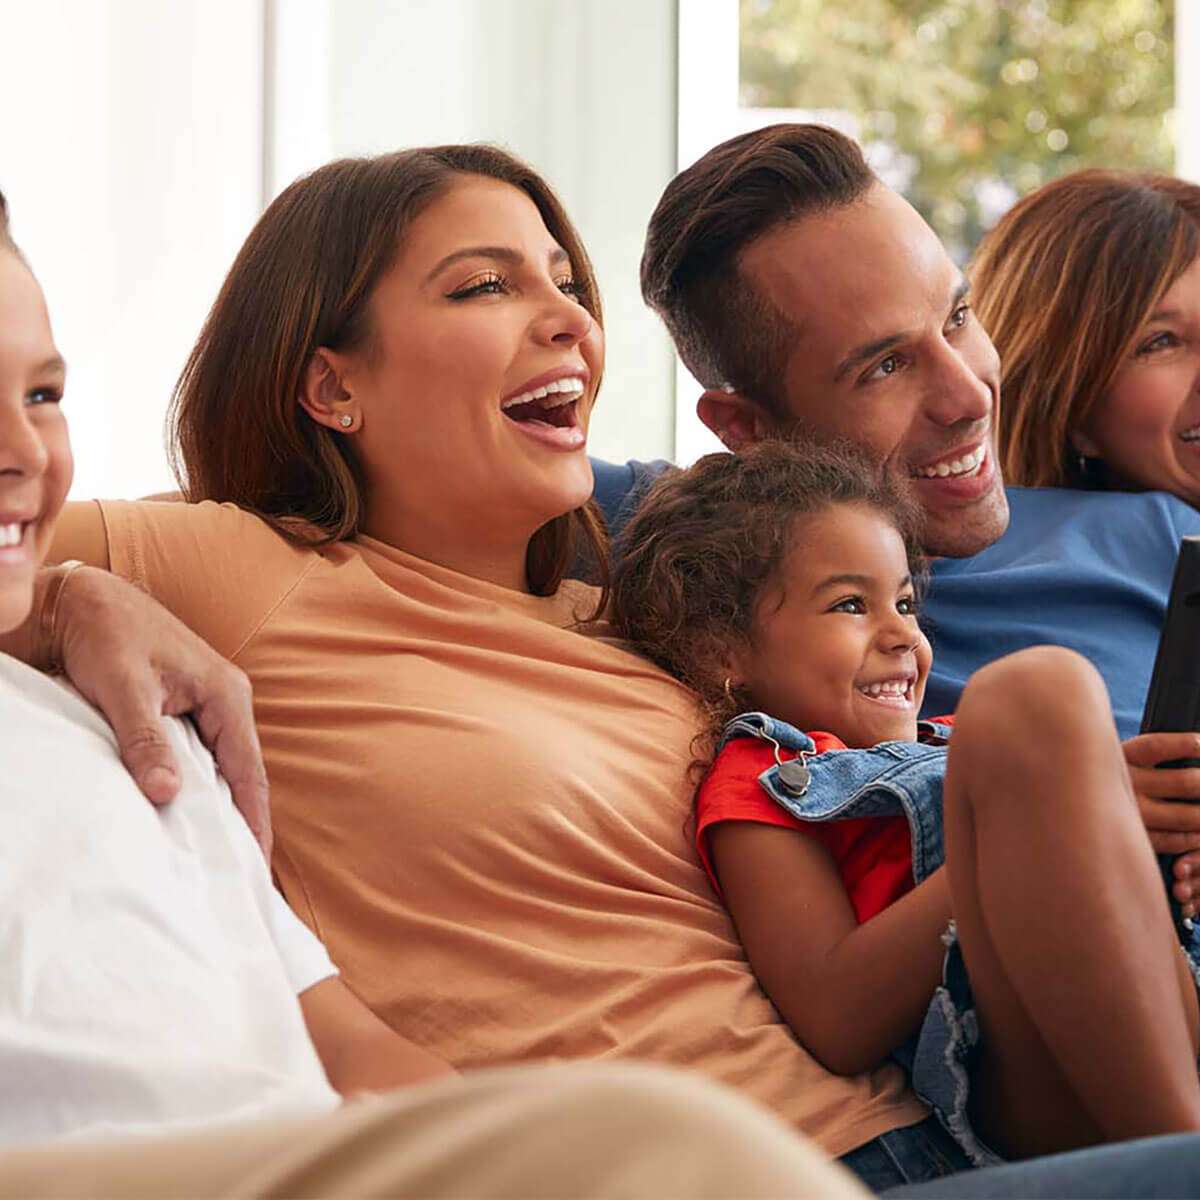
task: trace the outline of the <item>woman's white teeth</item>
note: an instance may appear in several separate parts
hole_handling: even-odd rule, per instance
[[[860,687],[859,690],[871,697],[880,697],[884,696],[896,698],[904,698],[907,694],[910,682],[906,679],[896,679],[892,680],[879,681]]]
[[[986,455],[986,446],[980,445],[973,451],[959,459],[941,462],[933,466],[915,468],[913,473],[917,476],[925,478],[943,478],[973,474],[979,469]]]
[[[547,384],[504,401],[501,409],[507,409],[541,400],[549,401],[542,407],[547,408],[557,407],[570,402],[584,391],[584,382],[577,377],[567,377]]]
[[[20,523],[0,524],[0,549],[12,547],[22,543],[25,526]]]

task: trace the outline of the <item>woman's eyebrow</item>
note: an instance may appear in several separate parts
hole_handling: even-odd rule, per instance
[[[501,246],[473,246],[454,251],[442,258],[427,275],[426,282],[430,281],[446,268],[458,261],[470,258],[487,258],[501,261],[516,266],[524,261],[524,256],[514,248]],[[549,265],[554,266],[570,259],[568,253],[562,247],[555,247],[548,255]]]

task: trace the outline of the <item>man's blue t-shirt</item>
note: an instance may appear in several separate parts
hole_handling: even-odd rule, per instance
[[[1005,654],[1037,644],[1055,644],[1079,651],[1097,667],[1107,684],[1121,738],[1131,737],[1138,731],[1181,537],[1200,536],[1200,512],[1164,493],[1126,493],[1014,487],[1007,489],[1011,512],[1010,528],[997,542],[970,558],[935,560],[931,590],[924,606],[924,621],[935,649],[923,713],[938,715],[953,712],[967,678],[974,670]],[[628,464],[624,467],[593,461],[597,482],[596,497],[614,529],[624,524],[649,481],[663,469],[661,464]]]

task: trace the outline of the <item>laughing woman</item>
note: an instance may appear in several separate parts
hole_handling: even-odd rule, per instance
[[[728,916],[710,888],[686,831],[692,793],[686,776],[699,719],[693,694],[655,666],[577,625],[597,611],[602,590],[562,578],[578,551],[600,547],[585,440],[604,360],[599,301],[587,255],[552,192],[526,166],[489,147],[449,147],[332,163],[291,186],[267,209],[233,266],[177,387],[174,438],[188,503],[106,503],[68,506],[55,552],[108,566],[141,584],[250,675],[272,789],[276,873],[291,904],[324,939],[348,983],[391,1026],[463,1068],[542,1058],[634,1057],[690,1067],[743,1089],[838,1155],[927,1116],[892,1064],[844,1078],[827,1073],[795,1040],[759,989]]]

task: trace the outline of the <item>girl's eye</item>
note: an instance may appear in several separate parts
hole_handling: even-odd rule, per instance
[[[450,293],[448,298],[452,300],[464,300],[480,295],[501,294],[508,289],[508,281],[504,276],[494,273],[477,279]]]
[[[1163,350],[1173,348],[1180,344],[1180,340],[1173,332],[1165,331],[1154,335],[1138,347],[1135,354],[1139,356],[1150,354]]]
[[[30,406],[37,406],[60,403],[62,399],[62,393],[60,389],[54,388],[39,388],[28,393],[27,402]]]
[[[864,381],[868,382],[888,377],[896,373],[902,366],[901,356],[897,354],[891,354],[882,360],[864,376]]]
[[[916,616],[918,611],[918,604],[915,596],[906,596],[900,598],[897,602],[897,610],[901,615],[910,616]]]
[[[951,315],[949,322],[950,327],[958,329],[966,326],[970,311],[970,305],[966,303],[961,303],[954,311]]]
[[[860,596],[851,596],[840,600],[830,607],[830,611],[861,615],[866,613],[867,609],[864,598]]]

